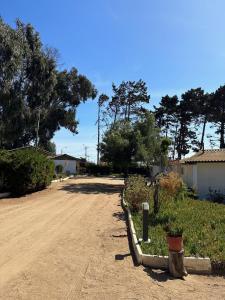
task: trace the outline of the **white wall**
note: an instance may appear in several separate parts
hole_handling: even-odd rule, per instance
[[[191,164],[182,164],[181,169],[182,178],[185,184],[190,188],[194,188],[193,175],[193,165]]]
[[[71,173],[69,174],[76,174],[76,161],[74,160],[54,160],[54,162],[55,166],[60,165],[64,166],[63,167],[63,171],[64,173],[69,172]]]
[[[209,188],[216,190],[221,193],[225,195],[225,163],[219,163],[213,162],[215,163],[198,163],[198,172],[197,176],[198,184],[198,193],[200,198],[207,198],[209,193]]]

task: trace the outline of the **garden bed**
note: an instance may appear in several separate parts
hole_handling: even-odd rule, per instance
[[[151,200],[150,203],[149,232],[151,240],[151,244],[141,244],[142,251],[147,254],[168,255],[168,249],[165,232],[163,228],[170,218],[172,218],[175,225],[183,227],[184,232],[183,232],[185,255],[186,256],[208,257],[213,261],[225,261],[225,206],[221,204],[217,204],[206,201],[196,200],[188,198],[181,200],[173,200],[165,201],[161,203],[160,211],[156,217],[153,213],[153,205]],[[134,225],[139,238],[142,234],[142,215],[138,213],[132,213]]]
[[[135,230],[138,239],[142,237],[142,211],[137,209],[139,203],[147,200],[150,206],[149,219],[149,235],[152,242],[148,244],[144,243],[140,244],[142,252],[147,255],[155,255],[164,257],[168,256],[168,247],[166,237],[165,227],[168,223],[172,223],[174,227],[179,227],[183,228],[183,234],[185,257],[210,258],[214,273],[220,273],[224,274],[225,268],[225,205],[201,200],[197,200],[187,196],[177,197],[171,197],[167,191],[160,189],[159,196],[160,208],[157,214],[153,213],[154,209],[153,196],[154,188],[150,188],[143,184],[142,179],[138,178],[133,178],[126,183],[125,195],[125,199],[130,207]]]

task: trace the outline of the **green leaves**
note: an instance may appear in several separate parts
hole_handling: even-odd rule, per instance
[[[2,166],[1,170],[4,178],[10,191],[11,192],[16,195],[22,195],[26,193],[36,191],[44,188],[51,183],[54,173],[54,162],[48,159],[42,154],[41,154],[35,150],[26,149],[28,150],[21,149],[23,150],[19,150],[11,152],[6,152],[0,156],[0,166]]]
[[[153,206],[152,195],[149,202],[151,211],[150,214],[150,218],[149,231],[151,239],[151,243],[147,245],[143,243],[142,248],[145,253],[154,254],[168,254],[168,249],[166,241],[164,227],[168,222],[171,223],[174,228],[182,227],[184,242],[185,256],[192,256],[209,257],[215,261],[225,261],[225,241],[224,237],[225,227],[225,206],[221,204],[217,204],[206,201],[192,199],[188,198],[178,201],[170,198],[166,201],[161,201],[160,212],[155,218],[153,214]],[[141,237],[141,214],[135,214],[134,218],[135,228]],[[166,194],[165,199],[168,198]]]
[[[57,71],[57,55],[54,49],[43,47],[39,34],[35,30],[30,24],[24,24],[18,19],[15,30],[0,20],[0,147],[9,149],[27,145],[31,142],[37,142],[37,138],[42,146],[46,146],[56,131],[63,127],[67,128],[73,133],[77,133],[76,108],[80,103],[96,96],[97,92],[92,83],[83,75],[79,74],[75,67],[69,70]]]

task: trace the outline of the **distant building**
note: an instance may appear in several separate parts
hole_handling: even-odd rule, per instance
[[[61,165],[63,168],[63,173],[70,174],[68,175],[73,174],[73,175],[78,173],[79,167],[79,159],[67,154],[63,154],[59,155],[56,155],[51,157],[51,158],[54,162],[56,168],[57,165]]]

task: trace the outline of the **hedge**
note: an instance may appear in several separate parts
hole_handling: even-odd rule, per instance
[[[54,174],[54,162],[50,160],[44,155],[32,149],[22,149],[24,150],[10,151],[0,151],[0,165],[1,173],[4,178],[4,183],[12,194],[17,195],[22,195],[27,193],[36,191],[40,190],[44,188],[50,184]]]
[[[97,165],[93,163],[88,163],[86,166],[86,170],[88,174],[93,175],[109,175],[111,172],[112,171],[110,166],[104,165]]]

